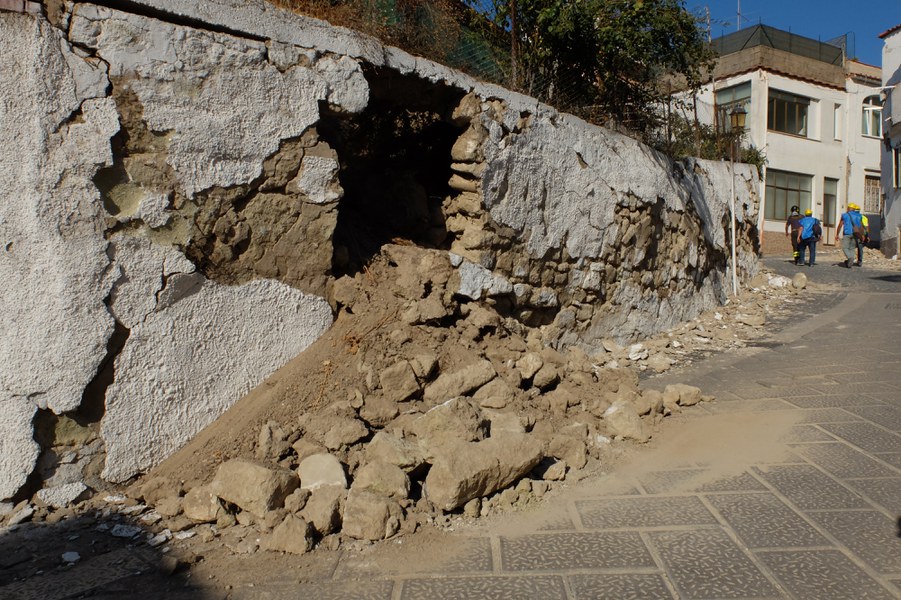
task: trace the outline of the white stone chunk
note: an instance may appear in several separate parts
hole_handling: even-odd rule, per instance
[[[459,268],[460,280],[460,285],[456,293],[474,300],[478,300],[484,295],[491,296],[512,293],[513,285],[505,278],[477,264],[464,260]]]
[[[40,489],[37,494],[38,498],[43,502],[48,505],[55,508],[62,508],[67,506],[73,502],[87,490],[87,486],[80,482],[75,482],[55,487]]]
[[[322,453],[307,457],[298,465],[297,472],[300,478],[302,489],[314,490],[324,486],[337,486],[343,489],[347,489],[347,480],[343,466],[337,458],[330,454]]]

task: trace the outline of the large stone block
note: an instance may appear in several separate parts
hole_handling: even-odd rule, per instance
[[[315,489],[307,500],[299,515],[306,521],[311,524],[318,534],[323,536],[337,531],[341,525],[341,507],[347,495],[347,491],[343,487],[337,486],[324,486]]]
[[[300,478],[300,484],[302,488],[312,490],[325,486],[336,486],[342,489],[346,489],[347,481],[343,465],[335,456],[329,454],[322,453],[312,455],[302,460],[298,466],[297,473]]]
[[[428,402],[444,402],[452,398],[473,392],[496,377],[497,373],[489,361],[482,360],[454,372],[442,374],[433,382],[425,388],[424,399]]]
[[[406,473],[398,466],[382,461],[373,461],[365,464],[356,470],[352,490],[365,490],[398,500],[406,499],[409,495],[410,489],[410,480]]]
[[[541,461],[544,455],[542,448],[530,435],[505,434],[479,442],[450,444],[435,459],[425,482],[426,497],[442,510],[449,511],[461,506],[470,500],[490,494],[508,486],[526,474]]]
[[[401,507],[396,501],[372,492],[363,490],[352,490],[348,495],[344,510],[342,533],[353,538],[373,541],[390,538],[399,530],[403,514]]]
[[[303,519],[294,515],[287,515],[283,521],[263,540],[261,546],[264,550],[285,552],[293,554],[304,554],[312,549],[314,542],[314,531],[312,526]]]
[[[286,497],[299,487],[300,482],[296,474],[288,469],[271,469],[243,459],[234,459],[221,464],[210,486],[210,490],[218,497],[239,507],[259,517],[263,517],[268,512],[282,506]]]
[[[608,429],[612,435],[645,443],[651,437],[647,426],[641,419],[634,405],[628,400],[619,399],[613,402],[609,408],[604,412],[603,417]]]
[[[446,440],[474,441],[482,439],[487,435],[488,423],[481,413],[480,409],[474,401],[463,397],[459,397],[447,401],[431,409],[411,423],[410,431],[417,436],[421,447],[428,451]]]
[[[224,511],[218,496],[213,493],[210,486],[203,485],[194,487],[184,496],[182,508],[186,517],[198,522],[215,522],[224,512]]]
[[[420,388],[413,368],[409,361],[402,361],[385,369],[380,375],[380,383],[385,397],[394,402],[402,402],[408,399],[420,391]]]

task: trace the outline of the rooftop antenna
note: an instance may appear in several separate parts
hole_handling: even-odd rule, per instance
[[[739,31],[741,28],[741,0],[737,0],[737,18],[736,31]]]

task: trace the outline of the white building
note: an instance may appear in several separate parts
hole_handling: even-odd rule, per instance
[[[761,193],[764,202],[759,228],[763,233],[761,242],[764,252],[785,249],[784,225],[792,204],[811,211],[823,222],[825,241],[832,244],[839,216],[850,201],[858,203],[877,223],[882,212],[880,184],[881,106],[879,68],[845,58],[843,48],[761,25],[755,25],[713,41],[719,56],[711,81],[700,92],[698,102],[708,105],[707,123],[724,130],[729,128],[729,112],[740,105],[747,111],[745,141],[762,150],[767,158]]]
[[[885,125],[884,130],[885,140],[882,157],[882,187],[885,195],[884,222],[883,229],[882,248],[887,256],[901,255],[901,23],[879,35],[884,42],[882,57],[882,82],[885,92]]]

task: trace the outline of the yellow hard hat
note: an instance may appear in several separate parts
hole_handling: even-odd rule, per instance
[[[806,210],[805,211],[805,216],[811,216],[812,214],[812,210],[808,209]]]
[[[859,210],[860,208],[857,204],[853,203],[849,203],[848,206],[849,210]]]

